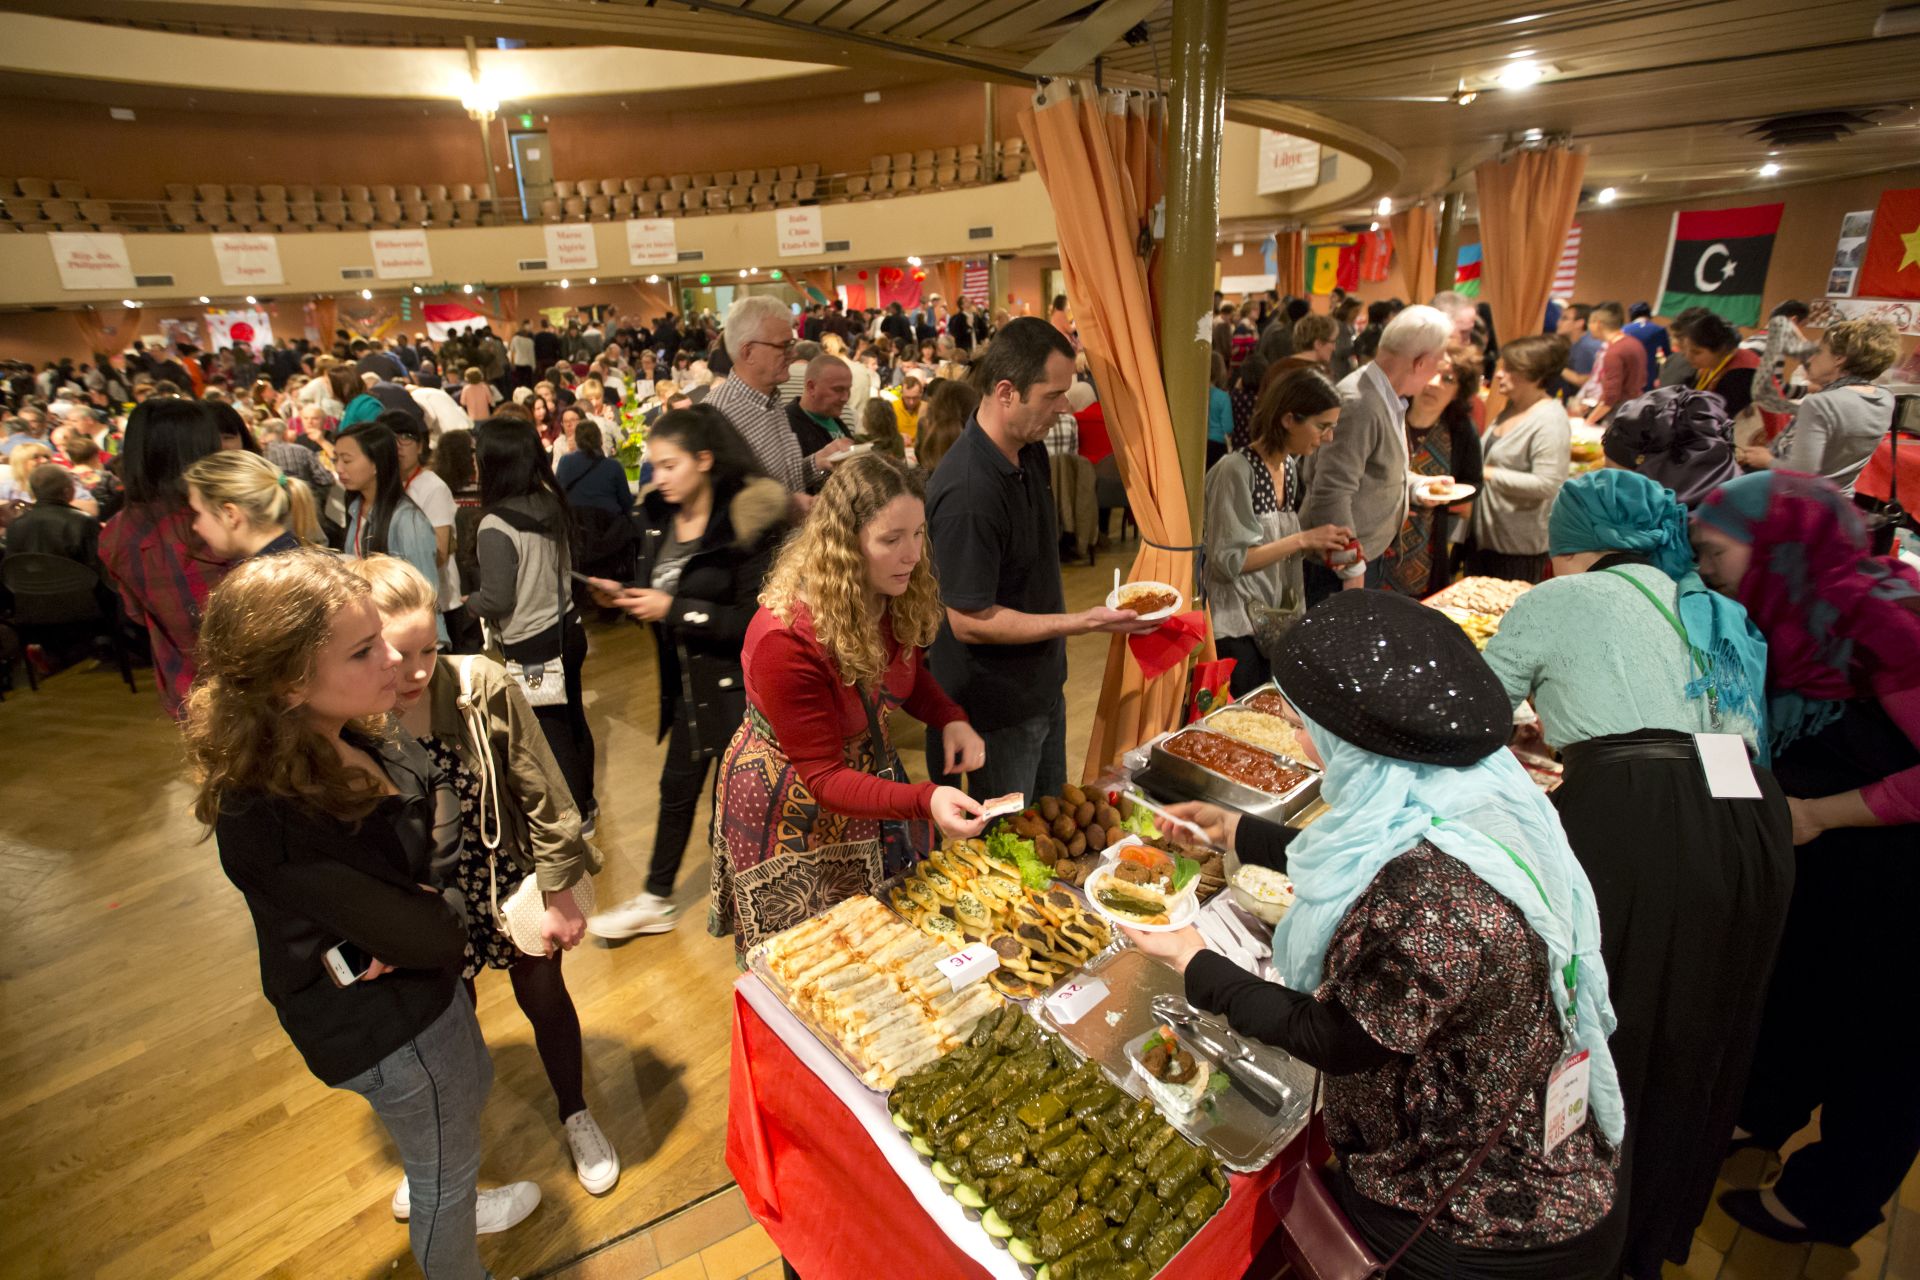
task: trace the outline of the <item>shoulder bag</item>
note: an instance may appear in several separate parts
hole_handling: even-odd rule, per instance
[[[1388,1275],[1433,1223],[1464,1184],[1474,1175],[1506,1131],[1520,1103],[1517,1097],[1494,1131],[1426,1213],[1418,1225],[1392,1256],[1381,1262],[1341,1207],[1328,1182],[1324,1167],[1332,1154],[1320,1108],[1321,1075],[1316,1074],[1306,1152],[1298,1166],[1282,1177],[1269,1194],[1280,1219],[1281,1250],[1290,1268],[1289,1274],[1305,1280],[1367,1280]]]
[[[460,688],[457,702],[471,749],[477,759],[480,776],[478,830],[488,858],[491,908],[497,926],[523,954],[541,956],[551,953],[541,928],[547,905],[535,873],[527,874],[503,904],[498,893],[497,858],[502,834],[498,774],[491,742],[491,719],[481,698],[474,693],[470,676],[475,655],[462,655],[458,664]],[[592,876],[584,873],[568,890],[583,918],[595,914],[596,900]]]
[[[883,819],[878,822],[882,860],[882,878],[887,879],[907,871],[932,849],[932,838],[926,824],[897,819]],[[904,770],[889,747],[880,725],[878,705],[884,694],[871,698],[856,687],[856,691],[867,717],[871,746],[876,762],[876,776],[894,782],[908,782]]]
[[[558,616],[555,633],[558,638],[554,653],[545,659],[525,659],[509,655],[504,641],[495,640],[501,651],[501,661],[508,674],[520,688],[531,706],[538,708],[561,705],[566,702],[565,678],[563,657],[571,610],[571,601],[568,586],[568,550],[565,536],[555,536],[555,567],[557,588]]]

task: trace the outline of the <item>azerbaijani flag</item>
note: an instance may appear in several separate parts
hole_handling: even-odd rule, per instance
[[[1733,324],[1749,326],[1759,324],[1764,287],[1772,249],[1784,207],[1783,203],[1730,209],[1675,213],[1658,313],[1670,317],[1694,305],[1707,308]]]
[[[1452,287],[1455,292],[1468,297],[1478,297],[1481,293],[1481,277],[1483,262],[1483,248],[1481,244],[1475,243],[1459,247],[1457,254],[1455,279]]]

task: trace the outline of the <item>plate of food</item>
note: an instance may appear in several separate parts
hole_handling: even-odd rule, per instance
[[[1127,1045],[1127,1057],[1132,1070],[1144,1080],[1151,1099],[1168,1117],[1178,1123],[1187,1121],[1204,1105],[1213,1091],[1210,1086],[1215,1075],[1208,1060],[1180,1042],[1171,1026],[1159,1026]]]
[[[1289,876],[1270,868],[1251,864],[1242,864],[1234,874],[1231,884],[1231,893],[1234,902],[1268,924],[1277,925],[1294,903],[1294,886]]]
[[[1121,583],[1117,581],[1118,574],[1116,569],[1116,585],[1105,601],[1109,609],[1133,611],[1144,621],[1158,621],[1172,616],[1179,611],[1184,602],[1184,595],[1171,584],[1144,580]]]
[[[1415,485],[1427,499],[1451,504],[1465,500],[1477,491],[1477,486],[1458,482],[1450,477],[1416,477]]]
[[[1111,851],[1113,855],[1089,876],[1083,889],[1094,910],[1113,923],[1152,932],[1167,932],[1187,927],[1197,917],[1200,908],[1197,891],[1200,868],[1199,862],[1142,844],[1124,844]]]

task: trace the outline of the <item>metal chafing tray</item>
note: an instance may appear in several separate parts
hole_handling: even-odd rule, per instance
[[[1271,753],[1235,738],[1236,743],[1306,771],[1307,777],[1285,794],[1277,795],[1249,786],[1165,750],[1164,743],[1179,733],[1205,728],[1205,720],[1154,739],[1148,746],[1148,763],[1134,780],[1149,793],[1161,798],[1209,801],[1282,824],[1317,801],[1321,784],[1320,773],[1304,762]]]

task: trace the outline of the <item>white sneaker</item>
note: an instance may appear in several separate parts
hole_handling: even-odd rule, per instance
[[[640,935],[663,933],[674,929],[679,921],[678,909],[670,899],[644,892],[639,895],[606,911],[597,913],[587,920],[587,932],[604,939],[617,940]]]
[[[617,1155],[600,1127],[588,1111],[584,1109],[566,1118],[565,1127],[578,1178],[582,1185],[591,1195],[601,1195],[612,1189],[619,1179],[621,1166]]]
[[[478,1194],[476,1217],[476,1235],[490,1234],[506,1230],[524,1220],[539,1204],[542,1195],[536,1183],[520,1182],[497,1188],[481,1190]],[[404,1223],[410,1216],[410,1182],[404,1176],[391,1199],[391,1209],[396,1219]]]
[[[591,814],[583,816],[581,828],[582,838],[592,839],[597,833],[597,809]]]

